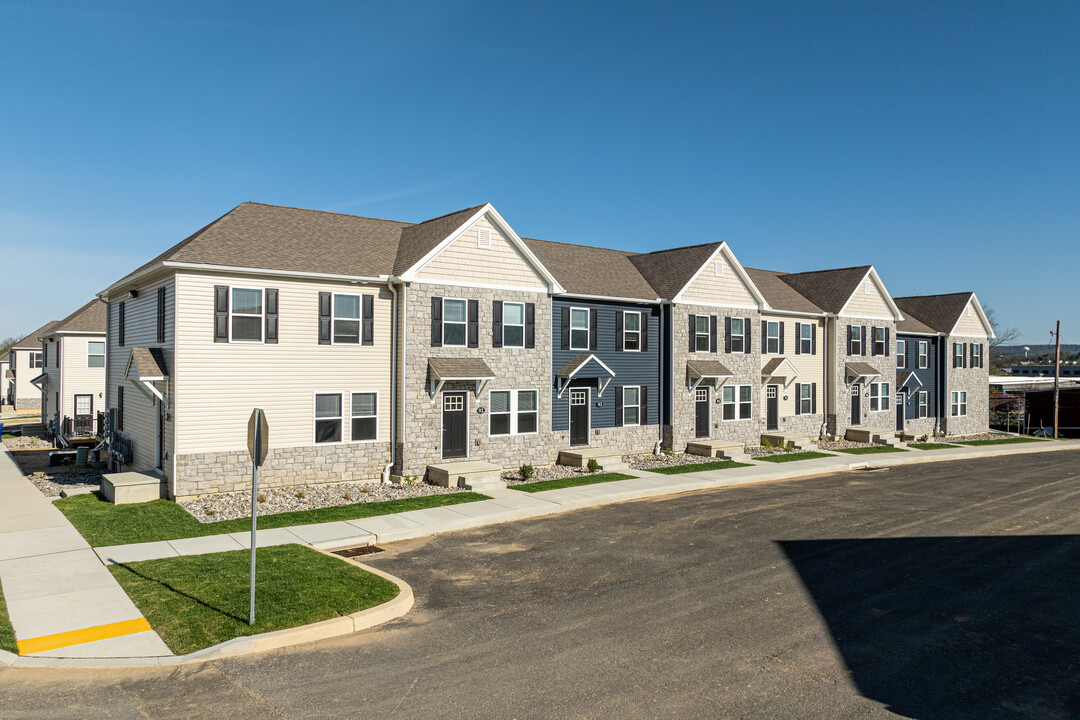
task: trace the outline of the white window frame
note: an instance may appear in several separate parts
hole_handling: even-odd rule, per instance
[[[374,443],[380,441],[380,421],[379,417],[380,399],[380,395],[378,390],[353,390],[348,393],[350,401],[349,406],[349,440],[350,444]],[[353,419],[375,418],[375,438],[357,439],[353,437]],[[358,394],[375,395],[375,411],[374,415],[356,415],[354,409],[353,400],[353,396]]]
[[[488,400],[488,421],[487,428],[489,437],[496,438],[538,434],[540,426],[539,419],[539,400],[540,394],[537,389],[524,388],[520,389],[494,389],[489,391]],[[519,408],[519,398],[522,393],[533,393],[536,399],[535,404],[535,409],[527,412],[536,416],[536,430],[523,432],[519,431],[519,415],[524,414]],[[492,395],[496,393],[509,393],[508,411],[497,413],[492,411]],[[495,416],[509,415],[509,433],[492,433],[492,422]]]
[[[44,357],[42,351],[29,351],[29,367],[32,369],[42,369],[44,366]]]
[[[716,277],[722,277],[724,274],[724,264],[723,260],[717,259],[714,264],[714,273]]]
[[[872,326],[871,329],[872,354],[876,356],[884,356],[886,351],[886,334],[884,326]],[[877,338],[880,330],[880,340]],[[880,352],[878,348],[880,342]]]
[[[963,343],[953,342],[953,348],[952,369],[963,369],[966,364],[965,352]]]
[[[695,352],[711,352],[711,316],[707,315],[695,315],[695,331],[694,335],[695,341]],[[705,332],[700,331],[699,326],[703,321],[705,325]],[[701,348],[701,339],[704,338],[704,349]]]
[[[800,397],[796,398],[796,401],[799,405],[799,414],[804,415],[808,415],[812,414],[813,392],[812,394],[813,386],[809,383],[802,383],[800,386]]]
[[[624,427],[641,426],[641,414],[642,410],[641,403],[641,393],[640,395],[641,386],[623,386],[623,403],[622,412],[623,416],[622,421]],[[636,422],[630,423],[626,421],[626,412],[628,408],[636,408],[638,417]],[[627,390],[631,389],[636,390],[637,394],[637,402],[633,404],[626,403]]]
[[[731,331],[730,344],[732,353],[740,353],[745,352],[745,341],[746,329],[745,325],[746,321],[743,317],[731,317],[730,322]],[[735,325],[737,321],[740,325],[740,329],[736,332]],[[738,342],[738,347],[736,347],[736,339]]]
[[[780,340],[780,325],[779,321],[766,321],[766,341],[765,354],[779,354]]]
[[[918,418],[928,418],[928,391],[920,391],[918,398]]]
[[[906,341],[897,339],[896,342],[896,347],[897,369],[907,369],[906,346]]]
[[[852,338],[851,343],[851,349],[850,356],[862,355],[862,343],[866,340],[862,336],[862,326],[856,325],[850,325]],[[858,339],[855,339],[855,335],[858,335]]]
[[[963,417],[967,416],[967,395],[966,391],[952,391],[951,396],[951,415],[954,417]]]
[[[336,345],[358,345],[362,344],[363,325],[363,302],[362,295],[354,293],[338,293],[334,292],[331,298],[331,344]],[[339,296],[342,297],[355,297],[358,301],[358,318],[339,318],[336,314],[336,301]],[[339,342],[337,339],[337,324],[339,320],[344,321],[357,323],[357,338],[356,342]]]
[[[928,341],[919,341],[918,352],[918,369],[928,369],[928,348],[929,344]]]
[[[265,341],[266,289],[262,287],[244,286],[229,286],[229,308],[228,327],[229,343],[263,344]],[[234,308],[234,294],[235,290],[245,290],[258,291],[260,295],[260,313],[257,315],[249,313],[237,313]],[[238,339],[233,337],[234,321],[236,317],[248,318],[259,317],[259,336],[258,340],[248,339]]]
[[[638,311],[625,311],[623,314],[623,350],[627,352],[641,352],[642,318],[643,313]],[[638,327],[635,331],[627,328],[627,321],[630,316],[637,316],[638,320]],[[636,338],[637,347],[633,348],[628,347],[628,340],[631,334]]]
[[[800,323],[800,331],[805,337],[801,335],[797,340],[800,344],[800,354],[811,355],[813,348],[813,335],[816,331],[816,325],[809,323]]]
[[[502,347],[525,348],[525,328],[526,320],[525,316],[526,312],[526,303],[515,301],[511,302],[503,301]],[[506,311],[507,306],[519,306],[521,309],[521,323],[509,323],[505,320],[507,316]],[[520,344],[511,344],[507,342],[506,331],[507,327],[521,327],[521,339]]]
[[[444,296],[443,301],[442,316],[442,345],[445,347],[468,347],[468,300],[460,298],[445,298]],[[460,322],[447,320],[447,302],[459,302],[464,304],[464,320]],[[446,340],[447,336],[446,329],[448,325],[459,325],[463,326],[462,343],[448,343]]]
[[[340,391],[313,391],[312,418],[312,440],[314,445],[323,446],[339,445],[344,444],[345,433],[344,420],[345,411],[344,398],[344,393]],[[340,414],[335,418],[321,418],[317,417],[317,398],[324,395],[338,395],[340,403]],[[320,421],[334,420],[335,419],[340,423],[339,434],[340,439],[336,441],[321,442],[317,441],[317,423]]]
[[[872,294],[872,282],[869,280],[865,280],[863,290],[864,294],[868,295]]]
[[[982,360],[982,344],[978,343],[971,343],[971,366],[974,368],[979,368]]]
[[[721,389],[721,422],[731,422],[752,419],[753,394],[752,389],[752,385],[724,385]],[[749,389],[750,395],[749,401],[742,400],[742,392],[744,388]],[[726,417],[726,408],[733,406],[733,417],[729,418]],[[729,402],[726,396],[729,389],[732,390],[733,400]],[[743,413],[744,409],[746,412],[745,416]]]
[[[481,228],[477,228],[477,247],[480,249],[490,249],[492,246],[492,232],[490,228],[479,227]]]
[[[886,412],[890,410],[890,383],[886,382],[870,383],[869,390],[869,412]]]
[[[105,341],[87,341],[87,368],[105,368]],[[101,365],[91,365],[91,359],[97,357],[101,357]],[[100,353],[96,352],[91,352],[91,346],[96,344],[100,345],[101,349]]]
[[[569,344],[571,350],[589,350],[591,346],[591,333],[590,329],[591,317],[591,313],[588,308],[576,307],[571,307],[569,315],[570,328],[569,331]],[[584,327],[575,327],[574,322],[575,312],[584,313],[585,319],[585,323]],[[584,331],[585,335],[585,341],[584,346],[579,346],[574,343],[574,335],[575,331],[580,332]]]

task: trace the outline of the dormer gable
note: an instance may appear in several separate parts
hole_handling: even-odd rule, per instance
[[[875,269],[871,266],[853,290],[838,314],[842,316],[898,321],[903,320],[903,316]]]

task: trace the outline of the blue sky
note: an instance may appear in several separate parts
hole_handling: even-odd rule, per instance
[[[744,265],[794,271],[873,263],[894,295],[973,290],[1029,343],[1046,343],[1054,320],[1063,320],[1063,341],[1080,342],[1080,242],[1080,4],[1064,2],[609,2],[195,2],[170,3],[26,0],[0,3],[0,335],[19,335],[67,314],[113,281],[246,199],[415,222],[490,200],[521,235],[638,251],[727,239]]]

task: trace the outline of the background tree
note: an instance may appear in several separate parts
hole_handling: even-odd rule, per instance
[[[18,342],[22,338],[16,337],[7,337],[0,341],[0,354],[6,352]]]
[[[1013,326],[1005,327],[1001,327],[995,310],[992,306],[986,305],[983,309],[996,337],[990,341],[991,351],[999,346],[1013,344],[1020,336],[1020,328]]]

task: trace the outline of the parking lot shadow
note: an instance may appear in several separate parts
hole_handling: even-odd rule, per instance
[[[941,537],[779,541],[816,604],[859,691],[868,698],[887,704],[890,711],[912,718],[1080,718],[1080,535],[1045,536]]]

